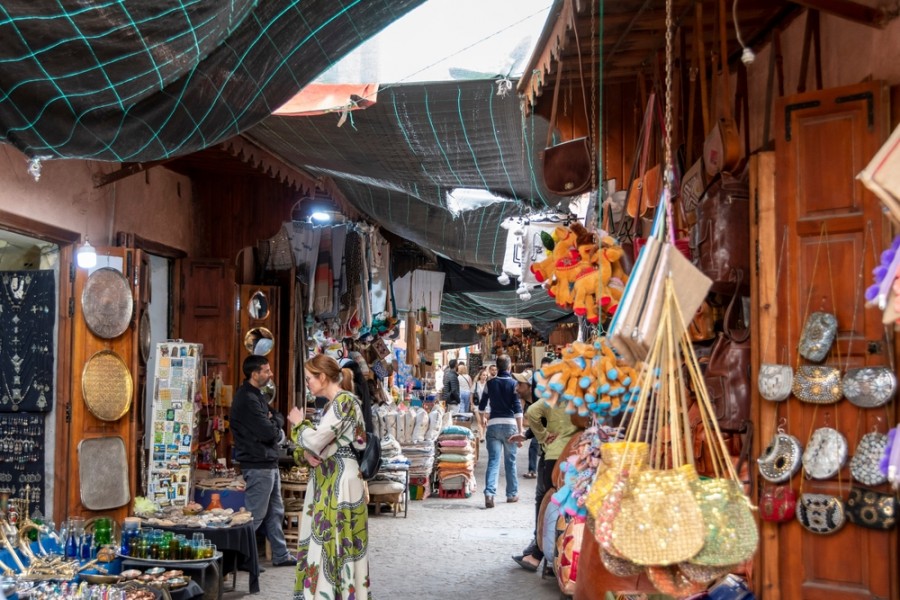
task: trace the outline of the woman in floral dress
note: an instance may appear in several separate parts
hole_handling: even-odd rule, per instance
[[[341,388],[341,369],[334,359],[325,355],[317,355],[306,363],[306,384],[311,395],[326,397],[329,402],[317,427],[303,420],[302,410],[292,411],[292,436],[299,448],[295,451],[295,460],[312,466],[300,528],[294,600],[369,600],[367,509],[363,482],[354,450],[362,450],[365,445],[365,429],[362,406],[355,396]]]

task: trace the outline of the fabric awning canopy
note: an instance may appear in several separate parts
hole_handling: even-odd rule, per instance
[[[298,168],[330,178],[355,209],[393,233],[461,264],[497,274],[502,265],[507,232],[499,227],[504,218],[558,206],[562,199],[547,192],[540,172],[541,156],[546,140],[547,122],[542,117],[522,115],[520,100],[514,94],[498,95],[497,81],[490,80],[380,86],[376,105],[352,113],[349,121],[339,128],[336,114],[300,118],[271,116],[249,131],[247,136]],[[449,193],[460,188],[492,193],[498,200],[457,214],[451,211]]]
[[[232,0],[224,3],[199,0],[169,0],[161,2],[102,2],[98,0],[58,0],[54,2],[8,0],[0,8],[0,137],[32,157],[62,157],[131,162],[162,160],[200,150],[241,133],[271,113],[356,46],[424,0],[336,1],[330,0]]]

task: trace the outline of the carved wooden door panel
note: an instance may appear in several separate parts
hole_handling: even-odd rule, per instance
[[[217,365],[227,374],[234,362],[236,338],[235,304],[236,300],[235,269],[226,260],[212,259],[185,259],[181,261],[180,318],[180,337],[187,342],[203,343],[203,359],[213,365]]]
[[[137,337],[137,310],[132,310],[129,324],[123,333],[112,338],[104,337],[95,333],[88,326],[85,316],[85,304],[92,306],[91,313],[103,315],[105,306],[110,306],[109,314],[121,315],[119,297],[109,295],[104,289],[92,288],[94,293],[83,293],[91,275],[86,269],[74,268],[74,290],[71,313],[73,337],[71,360],[72,364],[71,401],[65,408],[68,425],[65,440],[66,457],[56,465],[66,470],[65,512],[58,515],[60,520],[66,516],[81,515],[88,517],[107,515],[120,520],[129,514],[131,502],[118,507],[100,510],[91,510],[86,508],[80,483],[83,469],[87,474],[98,465],[82,466],[80,445],[84,442],[101,438],[121,437],[124,443],[128,474],[126,479],[132,500],[136,492],[136,476],[133,460],[140,450],[135,434],[138,402],[136,341]],[[138,304],[135,294],[135,251],[125,248],[97,248],[97,253],[108,266],[121,272],[127,282],[133,308]],[[131,379],[131,401],[127,412],[119,418],[113,419],[109,416],[115,410],[104,405],[107,399],[119,399],[119,394],[105,395],[110,388],[121,391],[122,382]],[[115,486],[109,481],[126,475],[117,466],[107,465],[90,487],[101,485]],[[97,359],[85,383],[85,368],[95,357],[109,357],[109,361]],[[89,408],[85,398],[86,393],[92,398],[100,398],[102,402],[93,401],[94,411],[106,418],[99,418]],[[110,366],[108,382],[96,381],[96,374]],[[124,370],[117,367],[116,356],[124,365]]]
[[[780,99],[776,115],[776,168],[777,240],[780,246],[781,232],[787,227],[787,250],[778,298],[778,346],[787,349],[792,365],[813,364],[798,356],[797,347],[806,315],[817,310],[836,314],[838,323],[837,339],[824,362],[843,371],[852,367],[890,364],[879,311],[865,308],[863,295],[880,252],[891,239],[876,198],[855,179],[886,138],[888,109],[887,88],[880,82],[870,82],[847,87],[794,95]],[[778,527],[779,574],[765,573],[764,579],[780,588],[782,598],[796,600],[858,600],[876,598],[897,598],[897,533],[879,532],[849,524],[830,536],[808,532],[795,520]],[[895,399],[888,409],[859,409],[843,398],[836,404],[818,406],[803,403],[793,395],[789,400],[787,431],[798,438],[806,448],[812,430],[828,425],[844,433],[852,456],[861,434],[895,421]],[[791,482],[797,493],[820,493],[848,498],[852,479],[846,466],[838,477],[825,480],[808,480],[799,473]]]

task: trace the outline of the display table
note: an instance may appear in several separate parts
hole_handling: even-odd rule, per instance
[[[122,571],[133,568],[145,570],[149,567],[159,566],[169,569],[175,569],[191,573],[199,573],[200,581],[199,585],[193,575],[189,584],[183,588],[168,591],[174,600],[181,600],[192,599],[196,597],[204,597],[209,588],[206,579],[206,573],[212,570],[213,578],[216,582],[216,597],[221,600],[223,593],[223,574],[222,567],[223,555],[220,551],[215,556],[209,559],[201,560],[181,561],[143,559],[124,556],[120,558]]]
[[[156,526],[160,529],[170,531],[190,537],[195,533],[202,533],[205,538],[209,539],[224,556],[222,562],[223,566],[222,573],[231,572],[238,570],[249,572],[249,590],[250,594],[259,592],[259,566],[257,546],[253,520],[245,524],[235,527],[213,528],[197,528],[173,526]]]

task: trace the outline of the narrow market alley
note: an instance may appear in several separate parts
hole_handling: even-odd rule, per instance
[[[539,573],[530,573],[517,566],[510,557],[521,552],[531,539],[534,511],[535,480],[523,479],[520,474],[527,472],[527,445],[518,451],[520,502],[511,504],[499,499],[494,509],[485,509],[482,492],[487,461],[487,449],[482,445],[476,472],[478,488],[469,499],[442,499],[435,496],[424,500],[410,502],[407,518],[386,513],[376,516],[370,513],[369,527],[372,592],[374,600],[440,600],[451,596],[471,600],[555,600],[561,597],[555,580],[542,580]],[[290,598],[294,582],[294,569],[272,568],[270,562],[262,560],[261,564],[268,570],[260,576],[261,593],[258,598]],[[247,573],[238,576],[237,592],[225,593],[225,600],[247,597]],[[501,472],[499,489],[503,490],[504,479]]]

